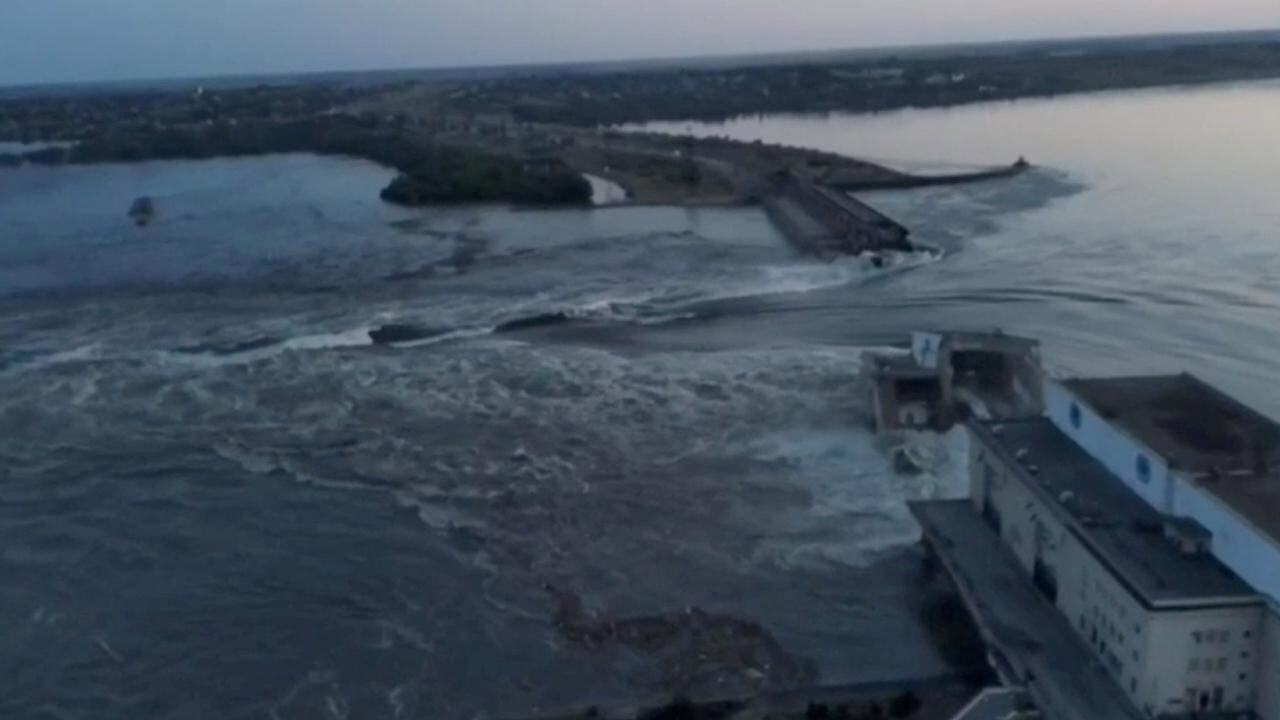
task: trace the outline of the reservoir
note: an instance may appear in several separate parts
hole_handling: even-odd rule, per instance
[[[893,279],[862,295],[867,312],[855,315],[861,322],[832,321],[856,333],[884,323],[893,330],[912,325],[1000,326],[1046,339],[1048,359],[1062,363],[1062,372],[1109,373],[1191,370],[1280,413],[1280,396],[1260,391],[1277,370],[1275,321],[1280,302],[1280,248],[1274,228],[1280,225],[1280,208],[1272,200],[1280,190],[1280,150],[1271,118],[1280,110],[1280,84],[1264,83],[1107,93],[867,115],[781,116],[743,118],[725,123],[666,123],[647,126],[657,131],[715,135],[820,148],[864,157],[918,172],[946,172],[1006,163],[1024,154],[1038,169],[1011,182],[868,194],[864,198],[912,228],[918,238],[951,248],[951,259]]]

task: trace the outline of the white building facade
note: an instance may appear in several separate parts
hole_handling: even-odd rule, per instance
[[[1275,474],[1277,425],[1195,379],[1187,376],[1080,381],[1046,381],[1044,394],[1047,415],[1053,424],[1160,514],[1194,520],[1211,535],[1207,550],[1266,598],[1268,607],[1258,629],[1253,634],[1257,648],[1235,648],[1238,653],[1250,652],[1255,661],[1256,687],[1252,703],[1258,716],[1266,720],[1280,720],[1280,539],[1270,517],[1280,520],[1280,475]],[[1202,427],[1206,438],[1190,437],[1185,427]]]
[[[1011,549],[1038,588],[1057,606],[1140,712],[1152,718],[1202,716],[1247,717],[1258,698],[1258,667],[1264,612],[1260,596],[1206,553],[1186,552],[1165,535],[1157,515],[1044,418],[1004,423],[971,423],[971,499],[976,509]]]

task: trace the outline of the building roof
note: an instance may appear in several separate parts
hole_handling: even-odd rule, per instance
[[[1064,385],[1103,417],[1166,459],[1175,470],[1187,475],[1274,540],[1280,543],[1280,424],[1190,374],[1167,376],[1149,376],[1064,381]]]
[[[1058,513],[1089,550],[1147,607],[1196,606],[1260,602],[1260,598],[1253,589],[1208,552],[1186,553],[1166,535],[1166,517],[1150,506],[1066,436],[1050,420],[1042,417],[1011,421],[974,421],[970,426],[988,449],[1000,455],[1008,465],[1019,469],[1024,481]]]
[[[1193,474],[1253,472],[1263,468],[1280,468],[1280,425],[1192,375],[1181,374],[1169,376],[1153,376],[1067,380],[1063,384],[1105,418],[1171,462],[1176,468]]]

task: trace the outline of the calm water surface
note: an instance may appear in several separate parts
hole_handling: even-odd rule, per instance
[[[889,270],[795,258],[758,211],[643,208],[533,213],[481,208],[407,212],[376,201],[391,172],[365,163],[303,157],[0,172],[0,622],[9,630],[0,652],[3,717],[464,717],[792,685],[930,675],[945,670],[916,619],[916,533],[903,501],[961,491],[962,443],[917,439],[932,471],[914,479],[895,475],[868,434],[856,374],[864,348],[899,342],[915,327],[1001,327],[1042,337],[1057,372],[1197,371],[1278,415],[1280,253],[1276,253],[1279,86],[1255,85],[1106,95],[861,117],[771,118],[664,128],[819,146],[930,170],[1031,158],[1040,168],[1011,182],[873,195],[870,199],[947,252],[940,261],[907,258]],[[581,645],[553,622],[566,592],[580,598],[588,618],[660,620],[653,643]],[[390,322],[417,326],[422,340],[374,347],[367,331]],[[133,198],[155,196],[157,223],[138,230],[124,216]]]
[[[952,249],[950,260],[898,278],[862,298],[894,330],[906,325],[1000,326],[1043,337],[1062,372],[1132,372],[1188,370],[1199,372],[1280,414],[1280,398],[1269,381],[1280,368],[1280,265],[1279,142],[1280,83],[1262,83],[1091,95],[856,116],[746,118],[722,124],[671,123],[649,126],[653,130],[727,136],[830,149],[922,172],[942,172],[1003,163],[1025,154],[1038,171],[1012,182],[918,191],[870,194],[867,198],[913,228],[919,237]],[[839,326],[868,326],[831,319]]]

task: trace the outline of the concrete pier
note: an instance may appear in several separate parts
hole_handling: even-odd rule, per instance
[[[972,172],[941,175],[927,175],[903,174],[899,177],[867,178],[851,178],[834,175],[826,179],[826,185],[848,192],[897,189],[905,189],[968,184],[1013,178],[1031,169],[1031,165],[1022,157],[1016,162],[1008,166]]]

